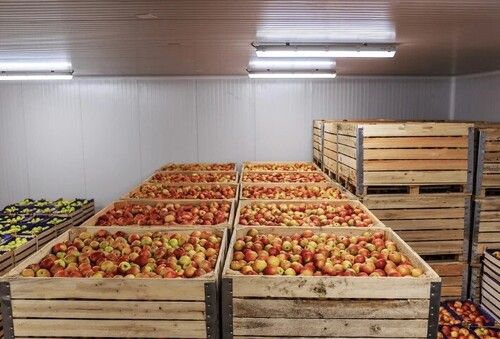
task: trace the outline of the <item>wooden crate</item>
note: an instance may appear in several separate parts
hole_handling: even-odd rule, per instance
[[[468,277],[469,269],[467,261],[439,260],[429,260],[425,259],[429,266],[442,278],[441,293],[441,299],[463,299],[467,298]]]
[[[235,192],[234,196],[231,198],[226,198],[229,200],[233,199],[237,199],[239,192],[239,185],[235,183],[227,183],[229,184],[221,183],[168,183],[158,184],[148,183],[144,183],[137,186],[129,192],[122,196],[121,200],[127,200],[131,201],[136,200],[141,200],[146,199],[144,198],[135,198],[131,196],[134,194],[139,193],[144,186],[155,186],[165,188],[177,188],[189,186],[195,186],[209,189],[216,186],[229,186],[233,188]],[[199,198],[198,200],[208,200],[210,199],[205,199]],[[174,200],[185,200],[187,199],[171,199]],[[192,198],[187,200],[194,200]],[[152,198],[146,198],[147,199],[154,199]],[[157,199],[160,200],[166,200],[164,199]]]
[[[323,144],[323,156],[322,160],[323,164],[323,169],[331,178],[336,179],[338,170],[337,165],[337,151],[338,143],[337,126],[338,121],[324,121]]]
[[[495,128],[479,129],[479,134],[476,179],[475,195],[479,197],[500,196],[500,127]]]
[[[460,187],[462,192],[472,193],[472,184],[474,161],[474,133],[473,124],[459,123],[413,122],[400,123],[376,122],[354,123],[350,122],[342,122],[337,125],[338,145],[338,181],[354,192],[359,196],[367,194],[371,188],[376,188],[380,186],[413,186],[440,185]]]
[[[39,262],[50,250],[55,243],[72,239],[84,230],[94,232],[96,228],[79,227],[68,231],[58,237],[22,263],[1,280],[2,304],[9,306],[4,310],[3,325],[7,338],[40,337],[56,337],[71,338],[80,337],[155,338],[218,338],[218,309],[217,286],[223,261],[227,239],[227,230],[212,229],[224,238],[215,271],[203,277],[191,279],[119,279],[103,278],[99,279],[83,278],[24,278],[19,275],[22,269],[30,264]],[[159,228],[133,227],[110,227],[105,230],[141,233],[147,231],[157,231]],[[182,229],[174,232],[189,233],[193,230]],[[171,231],[163,227],[163,231]]]
[[[272,172],[270,173],[277,172],[309,172],[322,171],[317,165],[312,162],[306,161],[247,161],[242,163],[242,172]],[[275,170],[271,170],[257,169],[251,168],[251,166],[266,165],[270,164],[275,165],[282,165],[283,168]],[[310,169],[302,170],[297,170],[293,165],[305,165],[310,166]]]
[[[395,190],[396,194],[378,194],[362,196],[361,200],[386,226],[391,228],[395,231],[420,255],[430,256],[435,255],[447,255],[455,261],[467,261],[470,237],[471,195],[466,193],[440,193],[418,194],[400,194]]]
[[[488,250],[485,254],[481,279],[482,280],[481,287],[481,295],[480,304],[488,310],[499,323],[500,321],[500,260],[493,255],[494,250]],[[499,249],[495,250],[499,252]]]
[[[345,195],[345,199],[353,200],[357,200],[357,197],[340,185],[335,182],[330,182],[328,183],[268,183],[245,183],[241,184],[241,187],[239,193],[239,200],[251,200],[253,199],[247,198],[243,195],[247,188],[252,187],[300,187],[304,186],[309,187],[332,188],[338,189]],[[264,200],[267,198],[258,198],[258,200]],[[296,200],[304,200],[304,198],[299,198]],[[312,198],[317,200],[318,198]],[[271,200],[276,200],[275,198]],[[324,198],[319,198],[320,200]]]
[[[476,199],[474,209],[474,218],[472,232],[472,251],[471,262],[475,263],[479,263],[481,257],[486,249],[491,248],[500,248],[500,196],[493,196],[489,197]]]
[[[189,184],[208,183],[217,183],[223,184],[239,183],[239,173],[235,171],[205,171],[207,172],[199,171],[161,171],[153,174],[144,181],[144,183],[185,183]],[[207,177],[211,180],[213,179],[214,181],[182,181],[174,180],[176,175],[184,175],[191,179],[187,180],[198,180],[202,177]],[[231,180],[226,182],[221,181],[220,177],[225,175],[231,176]],[[167,176],[163,180],[159,181],[154,178],[157,175],[162,175]]]
[[[322,167],[322,161],[323,155],[322,157],[323,143],[323,120],[314,120],[313,123],[313,161],[320,167]]]
[[[262,203],[266,204],[270,204],[274,203],[279,204],[288,203],[299,204],[303,203],[308,204],[321,203],[325,203],[332,206],[338,206],[348,204],[354,207],[362,209],[370,218],[372,220],[375,227],[385,227],[385,225],[365,206],[358,200],[324,200],[317,199],[319,200],[240,200],[236,213],[234,220],[235,227],[246,227],[246,225],[239,224],[241,209],[246,206],[249,205]],[[274,227],[272,226],[252,226],[255,227]],[[293,229],[295,229],[298,227],[289,226]],[[354,228],[358,228],[367,229],[362,227],[352,227]],[[308,227],[314,227],[312,224]],[[327,226],[321,226],[324,227],[329,227]]]
[[[116,208],[120,208],[127,204],[147,205],[151,205],[153,206],[159,203],[173,203],[183,205],[195,205],[208,202],[227,202],[231,204],[231,208],[228,219],[226,222],[216,225],[205,226],[208,227],[217,227],[224,228],[231,227],[233,223],[236,206],[234,200],[163,200],[158,200],[144,199],[145,200],[122,201],[116,201],[110,204],[101,210],[96,214],[84,222],[82,226],[90,227],[94,226],[99,227],[111,227],[109,226],[97,226],[97,221],[99,217],[105,214],[110,210]],[[199,225],[179,225],[178,224],[169,226],[161,225],[156,227],[178,228],[180,227],[184,228],[195,227],[206,227]]]
[[[437,330],[439,300],[440,278],[418,255],[391,230],[387,228],[373,229],[385,233],[411,261],[416,266],[424,270],[425,277],[417,278],[390,278],[326,276],[276,276],[244,275],[230,270],[229,266],[233,256],[233,245],[237,238],[245,234],[249,228],[239,228],[233,234],[223,271],[221,295],[222,299],[222,312],[223,338],[254,338],[283,336],[289,338],[296,337],[361,338],[365,337],[422,338],[435,338]],[[335,228],[323,229],[320,231],[342,235],[359,235],[366,231],[364,228]],[[296,228],[268,228],[269,232],[282,235],[298,232]]]
[[[210,172],[223,171],[236,171],[237,169],[236,163],[228,162],[199,162],[195,163],[168,163],[160,167],[156,172],[161,171],[206,171]],[[220,169],[220,167],[224,166],[224,169]]]
[[[302,174],[307,176],[312,175],[316,175],[321,178],[321,182],[327,183],[332,181],[325,173],[319,171],[311,172],[284,172],[262,171],[243,171],[240,177],[240,183],[259,183],[272,182],[279,183],[277,182],[284,183],[290,183],[295,182],[288,178],[291,176],[298,174]],[[271,177],[279,176],[278,181],[263,181],[259,182],[250,180],[248,176],[254,176],[259,174],[264,175]],[[304,181],[302,183],[315,182],[313,181]]]

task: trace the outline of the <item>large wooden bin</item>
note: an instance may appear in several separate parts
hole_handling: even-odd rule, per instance
[[[45,337],[74,338],[79,337],[152,338],[218,338],[218,307],[217,286],[223,263],[227,234],[227,230],[211,229],[223,238],[219,256],[215,271],[199,278],[187,279],[181,278],[169,279],[57,278],[26,278],[19,275],[23,268],[30,264],[38,262],[49,253],[53,244],[73,238],[84,230],[94,233],[97,229],[80,227],[68,231],[52,241],[1,279],[1,287],[4,333],[6,338]],[[142,233],[146,231],[159,231],[189,233],[194,229],[173,230],[164,228],[128,227],[106,227],[107,231],[119,231]]]
[[[328,183],[242,183],[240,188],[239,195],[239,200],[253,200],[253,198],[246,197],[246,196],[251,188],[257,188],[262,189],[275,187],[282,188],[309,187],[307,188],[317,187],[321,189],[334,189],[339,190],[345,196],[341,199],[357,200],[357,197],[343,187],[339,184],[332,181]],[[318,197],[310,199],[330,199],[332,198]],[[255,200],[266,200],[267,198],[263,197],[259,197]],[[299,197],[295,200],[305,200],[307,198]],[[295,199],[289,198],[284,200],[293,200]],[[273,198],[270,200],[277,200],[279,199]]]
[[[263,338],[278,337],[296,338],[300,337],[355,338],[377,337],[392,338],[435,338],[437,333],[439,302],[440,278],[418,255],[391,230],[386,228],[371,229],[385,233],[386,237],[395,241],[400,251],[407,255],[413,264],[424,271],[426,277],[408,278],[317,276],[306,277],[300,276],[277,276],[243,275],[229,269],[233,254],[233,245],[237,238],[245,234],[251,227],[235,229],[229,247],[222,278],[222,305],[223,338]],[[367,229],[343,228],[323,228],[320,232],[332,233],[340,235],[360,235]],[[268,228],[263,232],[284,235],[301,231],[296,228]]]

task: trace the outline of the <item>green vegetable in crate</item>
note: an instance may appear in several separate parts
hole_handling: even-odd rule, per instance
[[[54,218],[50,220],[46,223],[52,225],[57,225],[67,220],[63,218]]]
[[[16,213],[20,210],[15,206],[11,206],[6,208],[3,210],[7,213]]]
[[[17,205],[21,206],[25,206],[29,205],[33,203],[33,200],[28,198],[26,198],[17,203]]]
[[[16,224],[8,224],[6,225],[2,225],[2,227],[0,229],[0,235],[10,234],[14,234],[22,230],[24,228]]]
[[[41,233],[50,228],[49,226],[38,226],[34,227],[26,233],[28,233],[32,235],[37,235]]]
[[[27,218],[23,215],[18,215],[14,216],[4,216],[4,217],[1,221],[2,223],[7,224],[15,224],[23,221]]]
[[[67,206],[66,206],[62,208],[57,211],[59,215],[60,214],[70,214],[74,212],[76,210],[75,207]]]
[[[32,219],[28,221],[28,224],[36,224],[44,220],[42,219],[44,218],[38,217],[33,217]]]
[[[16,237],[16,238],[9,242],[0,246],[0,251],[4,252],[13,250],[18,248],[27,243],[29,239],[28,238],[20,237]]]

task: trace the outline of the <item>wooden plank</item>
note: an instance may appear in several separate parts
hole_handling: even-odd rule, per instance
[[[455,207],[456,208],[432,209],[427,209],[423,210],[419,209],[372,209],[381,220],[394,219],[434,219],[441,218],[445,219],[460,218],[464,218],[465,214],[465,208],[461,208]]]
[[[480,214],[480,222],[487,221],[499,221],[500,219],[500,210],[496,211],[481,211]]]
[[[460,286],[442,286],[441,291],[441,297],[460,297],[462,293],[462,287]]]
[[[453,276],[445,277],[443,276],[441,277],[442,281],[442,286],[450,286],[461,287],[463,282],[463,280],[462,276]]]
[[[364,149],[364,160],[416,160],[420,159],[425,160],[431,160],[437,162],[444,160],[467,160],[468,154],[467,149],[406,149],[403,151],[400,149]]]
[[[356,170],[345,165],[346,164],[338,163],[338,175],[347,178],[351,183],[355,183],[356,181]]]
[[[409,184],[443,184],[445,183],[450,184],[454,183],[459,184],[465,184],[467,181],[467,171],[410,171],[392,172],[389,171],[385,172],[364,172],[364,181],[365,185],[386,185]]]
[[[409,242],[408,243],[412,249],[421,255],[449,254],[462,254],[464,250],[463,247],[463,240],[458,241],[444,241],[440,242],[434,241]]]
[[[356,133],[358,128],[358,125],[354,123],[346,122],[341,122],[337,124],[337,133],[340,135],[346,135],[356,137]]]
[[[463,218],[461,219],[426,219],[404,220],[405,221],[397,220],[383,220],[383,222],[386,226],[391,228],[396,231],[413,230],[417,229],[422,230],[430,230],[453,229],[464,229],[464,222]]]
[[[393,124],[385,123],[383,124],[363,124],[359,127],[363,128],[365,137],[402,137],[431,136],[468,136],[468,128],[473,126],[472,124],[456,123],[395,123]]]
[[[324,142],[323,147],[324,145],[325,150],[328,149],[334,151],[338,150],[337,149],[337,144],[334,142],[328,141],[330,140],[325,139]]]
[[[362,300],[348,300],[344,299],[332,300],[288,299],[247,299],[233,298],[233,316],[243,318],[255,318],[264,317],[275,318],[340,319],[348,318],[355,319],[377,318],[394,319],[406,319],[425,318],[428,316],[429,300],[386,300],[382,301]]]
[[[356,169],[357,167],[356,159],[354,159],[348,156],[338,153],[338,162],[347,166],[353,169]]]
[[[103,301],[95,300],[88,301],[84,300],[34,300],[12,299],[12,310],[14,318],[64,318],[87,319],[153,319],[166,320],[168,319],[205,320],[205,302],[155,301],[123,301],[107,300]]]
[[[500,162],[500,152],[487,152],[489,153],[485,153],[484,160],[486,162]]]
[[[363,162],[363,167],[365,171],[375,171],[386,170],[390,171],[395,170],[467,170],[468,163],[467,160],[452,160],[440,161],[418,160],[368,160]]]
[[[392,208],[396,209],[407,208],[413,209],[420,208],[433,208],[438,207],[444,209],[448,207],[461,207],[465,206],[466,199],[470,197],[470,194],[458,193],[439,193],[435,194],[420,194],[416,196],[412,196],[408,194],[402,194],[368,195],[362,198],[363,202],[368,208],[377,209]]]
[[[338,135],[338,137],[337,141],[339,145],[344,145],[352,148],[356,148],[356,137],[343,135]]]
[[[500,242],[500,230],[495,231],[497,232],[484,232],[479,233],[478,238],[478,242],[483,243],[493,243]]]
[[[341,154],[345,155],[351,158],[356,158],[356,148],[339,144],[338,147],[338,153]]]
[[[429,230],[422,230],[402,231],[398,231],[398,233],[406,242],[412,241],[435,240],[435,241],[448,240],[464,240],[464,230],[462,229],[460,230],[435,230],[437,231]]]
[[[337,140],[337,136],[336,134],[332,134],[325,131],[323,138],[324,139],[324,143],[329,142],[331,145],[332,143],[336,144]]]
[[[485,134],[486,141],[491,141],[500,140],[500,129],[496,128],[492,128],[488,129],[484,129],[484,131],[482,130]]]
[[[324,122],[324,131],[328,133],[336,133],[337,131],[337,123],[335,122]]]
[[[164,321],[156,320],[107,320],[103,319],[95,320],[67,319],[14,319],[13,322],[16,336],[38,336],[46,334],[53,337],[104,337],[135,338],[139,337],[150,338],[206,338],[206,326],[205,321],[169,320]]]
[[[346,337],[375,336],[382,336],[400,338],[420,336],[426,335],[427,331],[427,320],[421,319],[412,320],[376,319],[370,319],[362,321],[358,319],[300,319],[300,322],[296,319],[240,318],[233,318],[234,335],[266,335],[279,333],[282,336],[293,336],[306,330],[308,335],[333,337],[338,336]]]
[[[335,160],[337,159],[337,152],[330,150],[325,148],[323,153],[324,157],[327,157],[332,159]]]
[[[482,221],[479,225],[479,232],[500,232],[500,221],[489,221],[491,222]]]
[[[500,163],[484,163],[483,166],[483,175],[489,176],[488,175],[491,173],[500,173]]]
[[[468,139],[466,136],[450,137],[446,136],[446,137],[393,137],[389,138],[383,137],[364,138],[363,145],[365,149],[378,148],[437,148],[439,147],[464,148],[468,147]]]
[[[496,141],[486,141],[485,144],[485,152],[500,152],[500,142]]]
[[[482,186],[485,187],[499,187],[500,189],[500,173],[498,174],[490,174],[483,176]]]

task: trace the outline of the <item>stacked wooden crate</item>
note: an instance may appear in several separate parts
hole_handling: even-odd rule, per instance
[[[321,168],[322,168],[323,150],[323,120],[314,120],[313,123],[313,162]]]
[[[357,195],[370,210],[387,226],[393,228],[419,255],[423,256],[434,269],[440,273],[443,279],[442,297],[466,297],[467,290],[469,234],[474,160],[474,124],[463,123],[406,122],[335,122],[337,135],[337,180]]]

